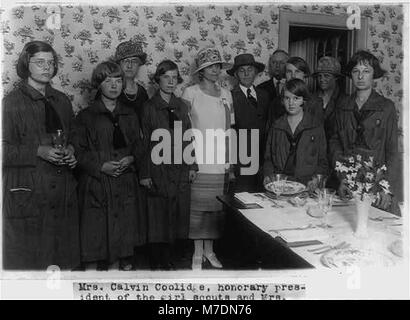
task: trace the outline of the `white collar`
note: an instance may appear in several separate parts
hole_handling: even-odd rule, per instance
[[[256,91],[253,85],[249,88],[251,90],[251,94],[256,100],[257,98],[257,96]],[[248,96],[247,92],[248,88],[240,84],[239,85],[239,86],[242,91],[245,95],[246,97]]]

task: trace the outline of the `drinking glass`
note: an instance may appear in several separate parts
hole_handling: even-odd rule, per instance
[[[278,199],[282,193],[283,193],[287,178],[287,176],[283,174],[274,174],[271,179],[273,183],[272,185],[273,187],[273,191],[277,197]]]
[[[52,133],[52,144],[54,148],[59,150],[63,154],[67,146],[67,141],[66,136],[63,130],[58,130],[54,133]]]
[[[327,176],[322,174],[316,174],[315,176],[317,180],[317,187],[319,190],[323,190],[325,188],[327,180]]]
[[[328,213],[331,209],[332,208],[333,200],[335,194],[335,190],[330,189],[326,188],[322,188],[324,189],[319,189],[318,196],[318,205],[320,210],[321,210],[323,217],[323,223],[325,228],[327,229],[328,225],[327,219]]]

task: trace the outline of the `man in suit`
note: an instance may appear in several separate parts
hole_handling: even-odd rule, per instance
[[[237,79],[238,83],[231,92],[232,94],[235,117],[235,127],[239,136],[239,129],[247,129],[246,139],[247,155],[251,154],[250,164],[239,163],[236,167],[236,177],[235,192],[248,191],[255,191],[261,188],[261,179],[260,169],[257,174],[250,175],[244,174],[242,169],[257,164],[259,169],[262,164],[266,140],[268,112],[270,102],[268,93],[261,89],[254,87],[254,81],[258,74],[264,70],[265,66],[261,62],[256,62],[252,54],[240,54],[234,58],[234,66],[226,72]],[[258,129],[258,135],[252,135],[251,129]],[[238,146],[242,147],[245,142],[239,141]],[[250,152],[255,149],[258,143],[258,148],[256,152]],[[241,152],[241,147],[237,149]],[[240,160],[239,153],[238,160]]]
[[[289,57],[287,52],[283,50],[278,49],[270,56],[269,61],[269,69],[270,79],[258,85],[257,87],[264,90],[268,92],[271,101],[276,97],[280,96],[280,91],[282,88],[285,77],[286,63]]]

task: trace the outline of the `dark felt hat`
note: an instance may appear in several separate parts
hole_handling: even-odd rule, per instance
[[[263,63],[257,62],[255,60],[253,55],[252,54],[244,53],[246,54],[241,54],[235,57],[234,60],[234,66],[230,69],[226,71],[229,75],[234,76],[235,73],[238,68],[242,66],[249,65],[253,66],[258,70],[258,74],[264,70],[265,66]]]

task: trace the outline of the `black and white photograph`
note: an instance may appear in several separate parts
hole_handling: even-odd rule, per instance
[[[111,299],[200,300],[355,299],[409,299],[408,229],[409,169],[408,3],[253,1],[249,2],[143,1],[3,1],[0,8],[1,64],[1,133],[2,193],[0,297],[7,299],[59,299],[104,300]],[[24,282],[33,290],[18,291]]]

